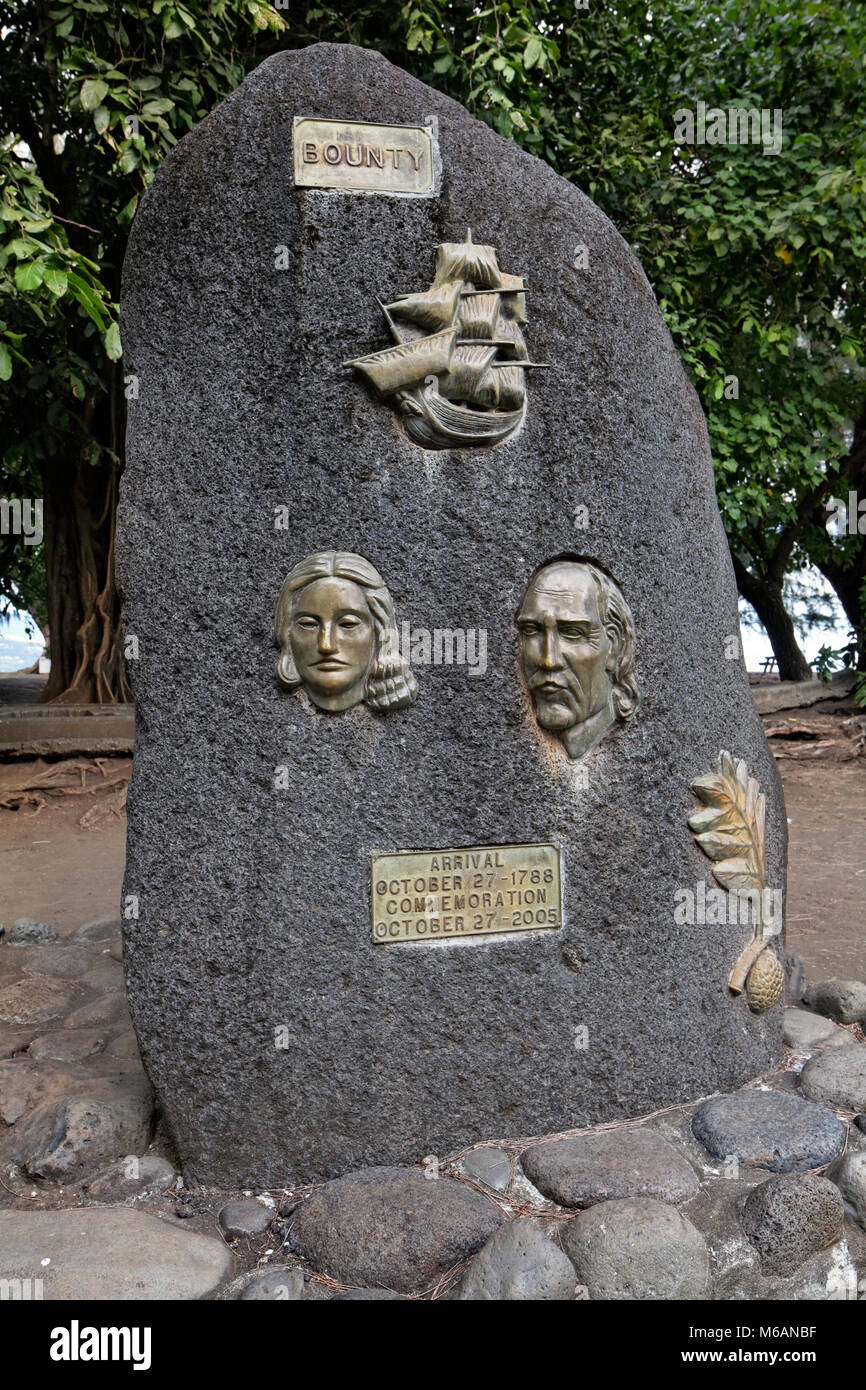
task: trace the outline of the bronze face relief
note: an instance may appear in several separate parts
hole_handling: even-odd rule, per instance
[[[522,666],[539,725],[559,739],[571,759],[581,758],[617,720],[630,720],[640,700],[633,676],[635,636],[632,614],[616,582],[596,566],[583,560],[557,559],[541,567],[529,581],[516,620],[520,638]]]
[[[302,686],[318,709],[340,713],[364,701],[373,710],[385,712],[415,703],[418,687],[410,667],[400,655],[395,641],[396,619],[393,602],[382,577],[370,562],[353,552],[327,551],[309,555],[291,570],[282,587],[276,611],[275,638],[282,651],[277,663],[277,677],[289,690]]]

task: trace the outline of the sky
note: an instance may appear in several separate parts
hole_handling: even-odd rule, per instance
[[[22,615],[13,612],[8,623],[0,621],[0,671],[15,671],[32,665],[44,650],[44,639],[38,629],[33,635],[32,639],[28,638]]]

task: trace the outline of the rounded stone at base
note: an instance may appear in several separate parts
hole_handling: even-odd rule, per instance
[[[218,1218],[220,1226],[230,1239],[259,1235],[269,1227],[274,1218],[274,1212],[260,1202],[254,1199],[231,1201],[221,1208]]]
[[[783,1038],[785,1044],[795,1050],[809,1052],[821,1050],[829,1046],[852,1044],[856,1041],[851,1033],[824,1016],[799,1008],[791,1007],[786,1009],[784,1017]]]
[[[787,1276],[795,1272],[809,1257],[840,1239],[843,1231],[843,1203],[839,1192],[832,1182],[816,1174],[808,1172],[785,1174],[772,1178],[753,1189],[745,1201],[742,1219],[744,1229],[760,1255],[764,1273]]]
[[[481,1193],[452,1179],[434,1176],[429,1179],[417,1170],[384,1167],[361,1170],[335,1180],[314,1191],[292,1217],[291,1237],[296,1251],[307,1259],[315,1270],[345,1284],[385,1287],[403,1293],[424,1288],[481,1247],[505,1218],[501,1209]]]
[[[861,1148],[847,1153],[828,1170],[828,1176],[838,1188],[853,1217],[862,1228],[866,1231],[866,1148]]]
[[[812,1100],[842,1109],[858,1111],[866,1109],[866,1047],[856,1046],[824,1053],[807,1063],[800,1076],[801,1090]]]
[[[460,1169],[462,1174],[496,1191],[505,1191],[510,1183],[512,1172],[512,1164],[508,1154],[497,1148],[483,1148],[471,1151],[461,1162]]]
[[[223,1241],[189,1231],[153,1216],[127,1208],[91,1208],[55,1211],[0,1211],[0,1277],[4,1279],[42,1277],[45,1300],[69,1300],[80,1306],[90,1300],[190,1300],[205,1297],[226,1277],[233,1259]],[[45,1252],[50,1250],[50,1264],[45,1265]]]
[[[843,1024],[866,1021],[866,982],[834,979],[815,983],[804,991],[803,1000],[808,1007],[823,1015]]]
[[[692,1132],[711,1154],[720,1159],[732,1158],[777,1172],[786,1172],[820,1167],[836,1157],[844,1143],[845,1127],[835,1114],[823,1107],[783,1092],[772,1090],[745,1090],[709,1099],[698,1107],[692,1119]]]
[[[57,928],[51,924],[40,922],[33,918],[23,917],[16,920],[4,934],[2,938],[3,944],[21,944],[53,942],[58,940],[59,934]]]
[[[522,1155],[521,1162],[526,1175],[545,1196],[566,1207],[589,1207],[598,1202],[629,1197],[651,1197],[673,1204],[692,1198],[699,1191],[699,1181],[687,1159],[660,1135],[649,1129],[623,1127],[608,1131],[571,1136],[534,1145]]]
[[[500,1227],[472,1260],[451,1296],[456,1301],[563,1301],[574,1299],[577,1280],[573,1265],[560,1248],[546,1236],[536,1221],[529,1219],[516,1219]]]
[[[575,1268],[578,1281],[587,1287],[590,1300],[685,1300],[706,1298],[709,1287],[709,1256],[704,1238],[692,1223],[674,1207],[651,1199],[624,1199],[601,1203],[580,1214],[565,1230],[562,1243]]]

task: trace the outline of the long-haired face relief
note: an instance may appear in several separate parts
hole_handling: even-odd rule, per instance
[[[277,608],[276,636],[282,650],[276,670],[281,681],[291,689],[301,684],[317,707],[330,711],[344,711],[365,700],[374,709],[396,708],[413,701],[417,689],[410,671],[387,654],[396,624],[392,602],[379,572],[364,558],[349,552],[327,551],[311,555],[294,568],[285,581]]]
[[[367,677],[373,657],[375,636],[373,621],[363,590],[353,582],[336,578],[314,580],[299,593],[294,604],[289,636],[293,658],[301,680],[315,702],[325,708],[347,709],[364,698]]]

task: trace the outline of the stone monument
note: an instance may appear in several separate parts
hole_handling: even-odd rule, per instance
[[[372,51],[324,44],[271,57],[169,155],[137,213],[124,270],[122,332],[129,389],[128,462],[122,484],[117,558],[138,714],[123,907],[128,994],[143,1057],[189,1177],[227,1186],[311,1181],[370,1164],[418,1162],[483,1138],[530,1136],[625,1117],[737,1085],[779,1060],[778,957],[787,831],[778,780],[751,698],[739,648],[736,588],[715,497],[705,422],[640,265],[609,221],[574,185]]]

